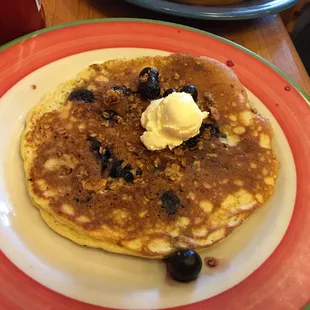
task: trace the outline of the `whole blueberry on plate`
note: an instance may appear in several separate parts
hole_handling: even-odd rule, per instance
[[[177,252],[170,256],[166,259],[168,271],[172,278],[177,281],[184,282],[188,282],[193,280],[197,278],[201,270],[202,266],[202,262],[201,258],[197,252],[193,250],[189,249],[184,249],[186,250],[181,250]]]

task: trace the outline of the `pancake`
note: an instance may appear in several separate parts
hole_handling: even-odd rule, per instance
[[[179,249],[188,248],[198,249],[212,246],[227,236],[258,208],[262,206],[273,193],[277,175],[278,163],[271,144],[272,130],[269,121],[251,109],[246,92],[233,71],[225,65],[213,59],[180,54],[173,54],[169,56],[143,57],[129,60],[123,59],[113,60],[100,64],[93,64],[85,69],[74,79],[61,85],[42,100],[28,115],[21,143],[21,148],[29,195],[34,205],[38,208],[43,219],[51,229],[76,243],[113,252],[149,258],[161,258]],[[144,131],[140,124],[140,116],[149,103],[138,94],[139,74],[142,69],[150,66],[157,67],[162,95],[167,88],[178,89],[192,83],[198,90],[197,106],[210,112],[210,117],[204,120],[198,135],[171,150],[148,151],[139,139]]]

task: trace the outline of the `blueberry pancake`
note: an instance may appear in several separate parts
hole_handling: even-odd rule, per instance
[[[253,111],[249,104],[246,91],[232,70],[225,65],[213,59],[180,54],[173,54],[168,56],[144,57],[129,60],[121,59],[91,65],[80,73],[76,78],[58,87],[29,112],[22,139],[21,148],[29,194],[34,205],[39,209],[43,219],[53,230],[79,244],[119,253],[151,258],[161,258],[180,249],[190,248],[194,249],[205,248],[217,243],[228,235],[258,208],[262,206],[273,193],[277,174],[278,163],[271,146],[272,130],[268,120]],[[173,146],[160,149],[150,150],[140,140],[146,129],[141,126],[141,116],[155,99],[176,97],[175,93],[190,94],[199,109],[205,113],[200,127],[194,136]]]

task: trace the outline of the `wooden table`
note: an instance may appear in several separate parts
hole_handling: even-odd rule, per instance
[[[254,20],[246,21],[231,21],[223,22],[194,20],[161,14],[134,6],[121,0],[42,0],[45,10],[47,25],[49,26],[78,20],[98,18],[117,17],[127,17],[144,18],[162,20],[184,24],[208,31],[226,38],[240,44],[258,54],[275,65],[295,81],[310,95],[310,80],[281,19],[278,15],[274,15]]]

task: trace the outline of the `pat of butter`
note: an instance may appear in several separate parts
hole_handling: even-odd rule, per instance
[[[182,92],[182,93],[175,92],[164,98],[153,100],[147,108],[142,114],[141,119],[141,124],[146,130],[140,138],[143,144],[150,150],[159,150],[168,147],[171,149],[181,144],[185,141],[197,135],[201,126],[203,119],[207,118],[209,113],[201,111],[190,94]]]

